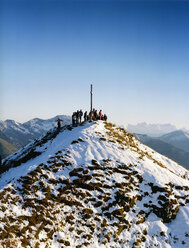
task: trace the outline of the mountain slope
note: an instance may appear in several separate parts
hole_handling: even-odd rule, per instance
[[[63,120],[62,125],[70,124],[71,120],[70,116],[60,115],[55,117],[45,120],[37,118],[33,119],[22,124],[17,122],[13,120],[0,121],[0,138],[1,138],[19,149],[21,147],[27,145],[30,141],[38,138],[43,135],[51,129],[53,129],[56,125],[56,120],[59,118]],[[2,155],[1,152],[0,155]]]
[[[20,144],[16,142],[5,134],[4,132],[0,131],[0,138],[6,141],[18,149],[22,147],[21,146]]]
[[[143,143],[150,147],[156,151],[172,159],[183,166],[187,169],[189,169],[189,152],[187,152],[168,143],[164,141],[159,138],[155,138],[144,135],[136,134],[135,136]]]
[[[177,131],[172,132],[164,135],[160,137],[161,140],[173,145],[174,146],[187,152],[189,152],[189,133],[185,131],[181,130],[177,130]]]
[[[17,148],[11,144],[9,143],[5,140],[0,138],[0,154],[2,158],[4,158],[12,153],[13,153],[18,150],[17,149]]]
[[[99,121],[98,123],[87,123],[83,126],[74,127],[66,126],[59,131],[50,132],[44,137],[32,143],[5,159],[0,180],[1,195],[0,210],[0,228],[1,246],[6,247],[130,247],[189,247],[189,171],[137,141],[131,134],[120,128]]]

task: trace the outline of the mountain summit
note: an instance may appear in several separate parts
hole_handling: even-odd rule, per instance
[[[49,132],[43,137],[31,143],[3,161],[1,169],[0,188],[0,247],[93,247],[168,247],[189,247],[189,171],[171,160],[157,153],[140,142],[124,129],[102,121],[82,124],[74,128],[68,125],[59,130]]]

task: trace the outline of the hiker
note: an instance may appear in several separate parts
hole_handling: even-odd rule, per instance
[[[93,119],[93,115],[94,115],[93,111],[90,111],[89,114],[89,121],[92,121]]]
[[[99,119],[102,120],[102,110],[100,110],[99,113]]]
[[[79,120],[80,114],[79,110],[77,110],[76,115],[76,124],[79,124]]]
[[[107,121],[107,116],[108,115],[104,114],[104,121]]]
[[[94,120],[97,120],[98,116],[97,111],[96,109],[94,112]]]
[[[81,109],[79,113],[79,119],[81,125],[81,121],[83,114],[82,110]]]
[[[72,118],[72,125],[74,125],[74,113],[73,111]]]
[[[61,124],[62,120],[58,118],[57,123],[57,128],[60,129],[61,128]]]
[[[73,112],[72,117],[72,125],[74,126],[76,123],[76,112]]]
[[[92,114],[93,112],[92,119],[93,120],[95,120],[95,115],[94,117],[95,113],[95,109],[93,107]]]
[[[87,111],[85,111],[84,116],[84,122],[88,121],[87,120]]]

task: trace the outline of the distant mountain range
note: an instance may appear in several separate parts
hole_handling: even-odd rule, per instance
[[[171,144],[173,143],[173,138],[172,140],[171,137],[176,137],[175,134],[176,132],[179,136],[180,133],[183,133],[183,143],[185,143],[187,148],[187,145],[189,145],[189,137],[187,141],[187,139],[185,139],[184,132],[180,130],[178,130],[178,131],[170,133],[166,135],[164,135],[158,138],[156,138],[141,134],[135,134],[135,137],[140,140],[143,144],[145,144],[161,154],[166,156],[177,162],[182,165],[186,168],[189,169],[189,148],[188,151],[181,148],[182,146],[181,138],[179,141],[178,144],[175,142],[174,143],[175,145]],[[171,139],[166,139],[166,137],[167,136]]]
[[[62,121],[62,125],[70,124],[71,122],[71,117],[69,116],[63,115],[59,115],[52,118],[44,120],[45,119],[35,118],[22,124],[13,120],[0,121],[0,155],[4,158],[8,155],[20,148],[26,145],[31,141],[38,138],[43,135],[51,129],[56,127],[56,121],[59,117]]]
[[[174,146],[187,152],[189,152],[189,131],[178,130],[173,132],[172,132],[164,135],[160,137],[161,140],[166,142]]]
[[[177,130],[177,129],[174,125],[170,124],[148,124],[145,122],[141,122],[143,123],[139,123],[136,125],[128,124],[127,126],[127,130],[132,133],[145,134],[149,136],[155,137],[159,137],[160,136]]]
[[[179,130],[173,125],[169,124],[148,124],[144,122],[136,125],[131,125],[130,123],[127,127],[127,130],[132,133],[134,133],[137,138],[143,143],[150,147],[156,151],[172,159],[182,165],[188,169],[189,169],[189,131],[185,129]]]

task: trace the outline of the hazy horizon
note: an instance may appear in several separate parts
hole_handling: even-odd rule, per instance
[[[135,123],[120,123],[119,120],[114,121],[116,122],[112,122],[120,126],[122,126],[127,127],[125,126],[130,125],[137,126],[143,124],[150,126],[151,125],[170,125],[178,129],[186,129],[188,131],[186,127],[182,126],[184,127],[179,127],[175,125],[172,123],[150,123],[143,121]],[[67,115],[62,113],[60,114],[56,114],[56,115],[42,118],[38,116],[37,117],[33,117],[29,119],[23,121],[19,121],[15,119],[10,118],[8,119],[2,120],[1,118],[0,121],[14,120],[15,122],[23,124],[24,123],[29,121],[33,119],[39,119],[37,118],[44,120],[52,119],[53,118],[57,116],[66,115],[64,116],[70,116],[71,118],[71,114],[69,115],[69,114]]]
[[[1,74],[0,79],[0,116],[0,120],[13,119],[21,123],[36,117],[46,119],[53,117],[60,113],[70,115],[77,109],[89,110],[90,106],[89,100],[90,84],[94,84],[94,108],[103,110],[108,116],[110,121],[121,125],[145,122],[150,123],[169,123],[174,125],[178,128],[185,128],[189,130],[189,100],[188,96],[189,88],[188,80],[189,76],[189,36],[188,32],[189,20],[189,2],[185,1],[69,1],[43,1],[1,0],[0,5],[1,13],[0,32],[1,36],[0,49],[1,54],[0,63]]]

